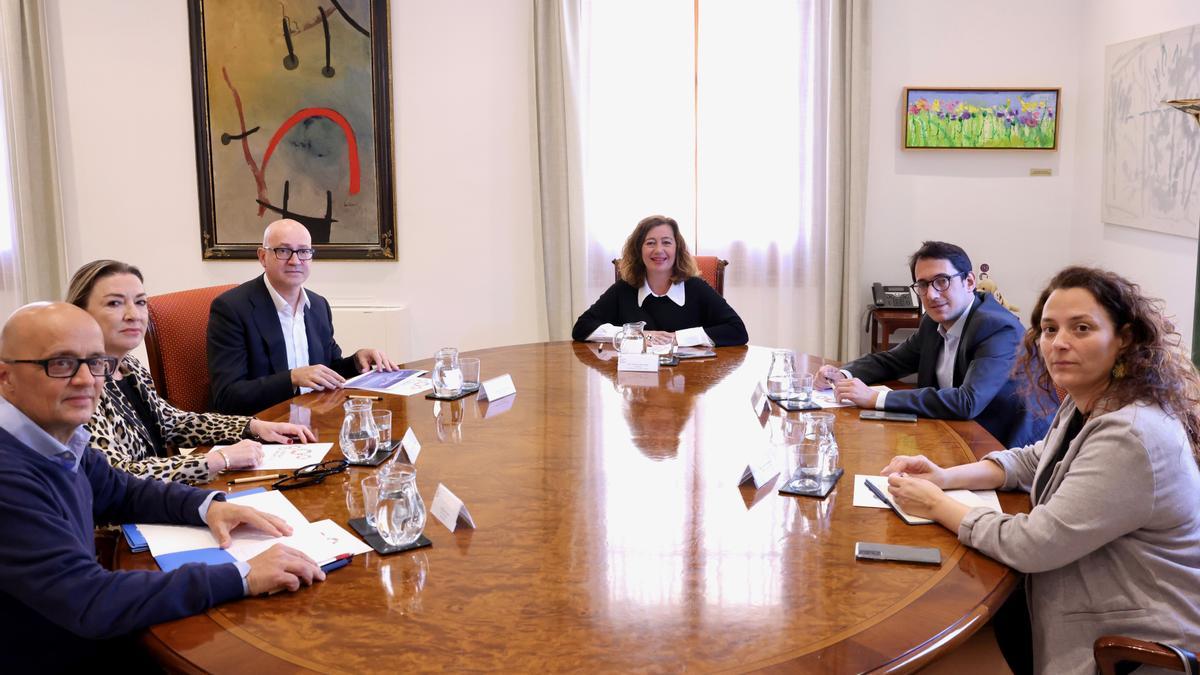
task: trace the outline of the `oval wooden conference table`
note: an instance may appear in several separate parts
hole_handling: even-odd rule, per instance
[[[941,526],[907,526],[888,510],[852,507],[852,475],[878,472],[894,453],[922,453],[943,464],[964,463],[1000,446],[977,425],[921,419],[917,424],[861,421],[855,409],[838,409],[835,432],[846,474],[826,500],[778,494],[774,482],[757,491],[737,484],[752,452],[767,447],[780,454],[781,409],[759,416],[752,407],[751,394],[769,369],[770,351],[756,347],[719,349],[716,358],[684,362],[656,373],[618,373],[610,351],[597,354],[596,346],[561,342],[479,350],[484,378],[510,372],[517,387],[516,397],[483,404],[472,397],[448,404],[415,397],[385,396],[396,438],[411,425],[423,447],[417,462],[418,485],[427,507],[440,482],[464,500],[478,528],[450,532],[430,516],[425,532],[433,547],[385,557],[369,552],[309,589],[223,604],[205,614],[149,628],[144,640],[167,665],[187,670],[242,672],[422,670],[587,671],[905,671],[920,667],[979,628],[1011,592],[1016,576],[1006,567],[963,546]],[[360,502],[359,482],[377,469],[353,467],[317,485],[285,493],[310,520],[332,518],[345,525]],[[346,392],[304,395],[259,415],[272,421],[307,412],[321,440],[336,442]],[[938,547],[944,559],[940,567],[856,561],[856,541]],[[150,555],[123,550],[117,562],[124,569],[157,569]],[[1029,504],[1025,495],[1001,494],[1002,505],[1011,513]],[[813,371],[822,361],[804,359]]]

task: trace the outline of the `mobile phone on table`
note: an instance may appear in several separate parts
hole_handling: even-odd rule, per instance
[[[876,410],[861,410],[859,419],[868,420],[898,421],[905,422],[911,422],[915,423],[918,419],[917,415],[909,413],[891,412]]]
[[[855,546],[855,557],[862,560],[893,561],[940,565],[941,561],[940,549],[931,547],[919,547],[862,542],[857,542]]]

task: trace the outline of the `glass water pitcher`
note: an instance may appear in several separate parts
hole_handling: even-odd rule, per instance
[[[416,541],[423,532],[427,516],[425,506],[417,488],[416,479],[416,469],[410,464],[398,464],[386,473],[380,475],[379,497],[376,515],[376,527],[383,540],[391,546],[406,546]]]
[[[339,444],[345,458],[351,462],[361,462],[375,455],[378,444],[378,430],[374,423],[371,399],[351,398],[344,403],[345,414],[339,435]]]
[[[625,324],[613,337],[613,346],[620,353],[645,353],[647,349],[647,340],[644,330],[645,322],[640,321]]]

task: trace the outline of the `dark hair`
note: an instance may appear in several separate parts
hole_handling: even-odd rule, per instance
[[[1030,326],[1023,339],[1024,353],[1018,358],[1017,369],[1025,374],[1027,394],[1039,391],[1054,392],[1053,383],[1038,348],[1042,332],[1040,324],[1044,307],[1051,293],[1059,289],[1081,288],[1089,292],[1103,308],[1117,331],[1128,330],[1131,342],[1117,357],[1117,365],[1125,372],[1111,381],[1102,397],[1110,406],[1121,407],[1139,401],[1156,403],[1169,415],[1182,421],[1195,457],[1200,461],[1200,375],[1180,347],[1181,339],[1172,322],[1164,315],[1162,300],[1145,296],[1138,285],[1111,271],[1072,265],[1062,270],[1051,279],[1033,307]]]
[[[915,272],[915,266],[920,259],[937,259],[949,261],[958,273],[964,275],[973,270],[972,264],[968,255],[962,248],[956,245],[939,241],[924,241],[919,249],[911,255],[909,259],[910,273],[914,282],[916,281]]]
[[[661,225],[670,225],[676,242],[675,259],[670,282],[676,283],[698,275],[698,269],[675,220],[666,216],[654,215],[641,220],[624,243],[618,267],[621,279],[633,286],[638,287],[645,281],[646,269],[640,252],[649,230]]]
[[[138,268],[129,264],[113,260],[103,259],[90,262],[82,266],[75,272],[70,281],[66,301],[86,310],[88,301],[96,283],[101,279],[120,274],[131,274],[137,277],[140,281],[144,282],[144,277]]]

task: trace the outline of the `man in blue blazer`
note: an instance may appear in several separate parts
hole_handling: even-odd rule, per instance
[[[862,408],[911,413],[933,418],[975,420],[1007,447],[1021,447],[1042,439],[1049,425],[1049,414],[1057,406],[1052,402],[1030,405],[1018,391],[1013,369],[1023,330],[1019,320],[989,294],[976,291],[971,261],[962,248],[945,242],[927,241],[909,259],[914,289],[923,299],[926,312],[915,334],[890,351],[869,354],[846,365],[842,370],[824,365],[818,373],[817,386],[824,388],[832,383],[838,400],[851,402]],[[918,377],[917,389],[877,392],[865,384],[902,378],[916,372]]]
[[[269,224],[257,254],[265,274],[220,295],[211,305],[207,336],[207,348],[213,407],[221,413],[250,415],[302,393],[340,388],[347,378],[373,367],[394,371],[395,365],[378,349],[362,349],[345,358],[333,335],[332,314],[326,298],[304,288],[314,253],[309,232],[297,221],[286,219]]]

